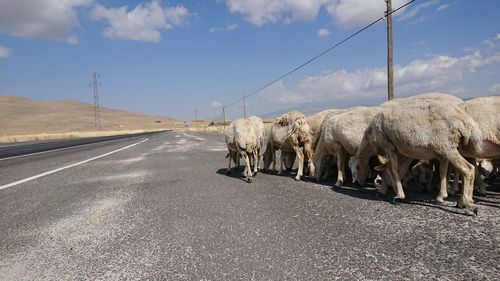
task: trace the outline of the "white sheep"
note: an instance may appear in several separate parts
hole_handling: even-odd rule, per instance
[[[245,162],[245,169],[243,174],[248,182],[251,182],[253,176],[258,170],[258,165],[260,158],[260,153],[263,139],[264,129],[262,120],[257,117],[251,117],[247,118],[242,118],[236,119],[230,123],[225,132],[225,138],[229,153],[229,163],[227,173],[231,172],[230,171],[232,158],[233,160],[235,152],[242,157]],[[254,170],[252,174],[251,168],[250,158],[254,158]]]
[[[283,170],[284,152],[294,151],[299,159],[299,165],[296,180],[300,180],[300,178],[303,174],[304,158],[304,153],[308,156],[309,162],[309,171],[313,173],[314,171],[314,167],[311,161],[312,157],[311,138],[308,125],[303,114],[297,111],[291,111],[276,119],[271,127],[267,146],[264,155],[264,168],[267,169],[273,162],[273,169],[275,169],[276,160],[275,155],[276,150],[281,150],[281,163],[279,173],[281,174]]]
[[[453,164],[464,178],[464,191],[458,202],[458,207],[464,207],[477,213],[477,209],[473,203],[471,191],[474,179],[474,167],[460,154],[458,149],[470,145],[477,145],[482,139],[478,124],[459,106],[451,103],[435,101],[436,102],[425,102],[386,107],[374,117],[364,134],[361,145],[356,154],[351,160],[351,169],[354,179],[363,184],[368,172],[368,161],[371,156],[379,154],[385,154],[390,158],[389,173],[394,179],[396,187],[396,200],[405,198],[401,182],[402,173],[405,174],[412,159],[440,159],[441,191],[444,184],[446,191],[446,174],[448,163]]]
[[[328,155],[334,155],[337,161],[338,174],[335,186],[341,187],[344,181],[345,168],[344,165],[347,161],[349,157],[355,154],[360,146],[363,135],[373,118],[382,109],[379,107],[356,107],[345,110],[341,113],[334,112],[327,115],[324,120],[321,127],[319,140],[314,153],[313,162],[316,169],[316,173],[315,177],[318,182],[321,178],[321,160]]]

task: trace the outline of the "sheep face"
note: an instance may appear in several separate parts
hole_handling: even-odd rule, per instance
[[[369,167],[368,163],[363,163],[358,159],[353,157],[350,161],[349,165],[351,169],[352,177],[354,183],[356,182],[362,185],[365,184],[366,179],[368,176],[369,172],[368,167]]]

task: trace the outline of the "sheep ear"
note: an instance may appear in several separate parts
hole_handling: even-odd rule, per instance
[[[375,165],[374,170],[381,172],[385,170],[386,166],[384,165],[379,165],[377,166],[376,167]]]

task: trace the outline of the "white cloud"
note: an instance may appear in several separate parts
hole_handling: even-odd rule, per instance
[[[73,35],[69,36],[66,40],[67,43],[72,45],[76,45],[79,44],[79,38],[77,36]]]
[[[353,0],[333,0],[327,7],[328,12],[335,22],[342,27],[347,28],[364,25],[384,15],[387,6],[383,0],[377,1]],[[392,5],[393,9],[397,8],[406,3],[406,0],[393,0]]]
[[[500,95],[500,83],[496,83],[489,87],[488,91],[493,94]]]
[[[437,5],[441,1],[437,0],[431,0],[433,1],[429,1],[418,4],[413,7],[414,8],[409,9],[409,11],[400,17],[400,20],[405,20],[410,19],[414,17],[421,11],[428,8]]]
[[[63,41],[67,41],[70,36],[76,36],[71,34],[71,30],[80,26],[76,10],[80,7],[85,7],[91,4],[94,0],[67,0],[63,1],[59,0],[16,0],[14,1],[4,0],[0,2],[0,32],[6,33],[15,36],[31,38],[42,38]]]
[[[221,102],[215,101],[213,101],[210,105],[215,108],[221,108],[223,106]]]
[[[485,39],[483,42],[483,44],[487,46],[489,48],[495,48],[500,41],[500,33],[499,33],[494,37]]]
[[[238,29],[239,25],[236,23],[234,24],[228,25],[226,28],[226,30],[231,31]]]
[[[322,8],[326,9],[333,20],[341,26],[349,28],[366,24],[384,15],[387,6],[383,0],[373,0],[369,1],[365,0],[221,0],[228,8],[231,13],[238,13],[242,14],[245,20],[256,26],[261,26],[265,24],[281,22],[286,24],[297,21],[311,21],[317,18],[319,12]],[[410,17],[414,16],[421,10],[431,5],[423,3],[414,8]],[[394,9],[406,3],[406,0],[393,0],[392,5]],[[438,4],[438,0],[432,0],[432,5]],[[403,14],[403,9],[396,14]]]
[[[210,33],[226,31],[231,32],[229,31],[233,31],[239,28],[239,25],[236,23],[232,24],[230,24],[220,28],[215,27],[211,27],[209,30]]]
[[[257,26],[261,26],[267,23],[278,23],[276,22],[290,23],[294,21],[309,21],[315,19],[321,7],[332,0],[223,0],[231,13],[240,13],[244,16],[245,20]]]
[[[350,100],[354,104],[359,104],[359,99],[382,97],[386,95],[387,79],[385,67],[359,69],[350,73],[345,70],[329,71],[316,76],[307,77],[290,87],[286,87],[281,81],[262,91],[258,98],[262,103],[288,106],[309,103],[316,103],[331,102],[337,100]],[[431,91],[441,91],[453,93],[460,95],[471,95],[462,87],[462,82],[484,68],[500,64],[500,51],[486,52],[477,50],[463,56],[456,57],[440,55],[427,59],[413,61],[406,65],[396,65],[394,70],[395,90],[397,96],[407,96],[413,94]],[[488,91],[493,92],[500,92],[500,84],[496,84]],[[472,95],[481,94],[482,89]]]
[[[318,30],[317,35],[320,37],[326,37],[330,35],[331,33],[328,29],[324,28],[322,28]]]
[[[444,5],[440,5],[436,10],[437,11],[441,11],[445,10],[449,8],[450,4],[442,4]]]
[[[90,15],[92,19],[96,21],[101,20],[106,20],[110,26],[104,28],[103,33],[104,37],[125,39],[138,41],[155,42],[159,42],[161,38],[161,30],[169,30],[175,27],[185,24],[192,15],[185,7],[180,5],[175,7],[162,7],[157,0],[137,5],[133,10],[129,11],[127,6],[123,6],[118,8],[107,8],[97,3]]]
[[[257,26],[261,26],[265,24],[282,22],[286,24],[298,21],[311,21],[316,19],[321,9],[325,8],[333,21],[343,28],[350,28],[364,25],[384,15],[386,8],[386,3],[382,0],[275,0],[219,0],[223,1],[231,13],[240,13],[247,22]],[[404,16],[411,19],[421,11],[431,6],[437,5],[440,0],[432,0],[414,6],[407,15],[405,13],[406,7],[397,12],[394,16]],[[408,0],[392,0],[393,10],[405,4]]]
[[[11,56],[12,52],[13,51],[9,48],[5,47],[1,45],[0,46],[0,59],[3,59],[8,57]]]

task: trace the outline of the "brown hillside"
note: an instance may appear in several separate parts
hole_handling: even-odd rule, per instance
[[[94,131],[94,109],[93,105],[72,100],[50,101],[44,101],[34,100],[22,97],[12,96],[0,96],[0,136],[31,134],[42,134],[74,132],[87,132]],[[167,129],[171,128],[176,120],[165,117],[153,116],[101,107],[101,126],[103,131],[123,131],[140,130]]]

